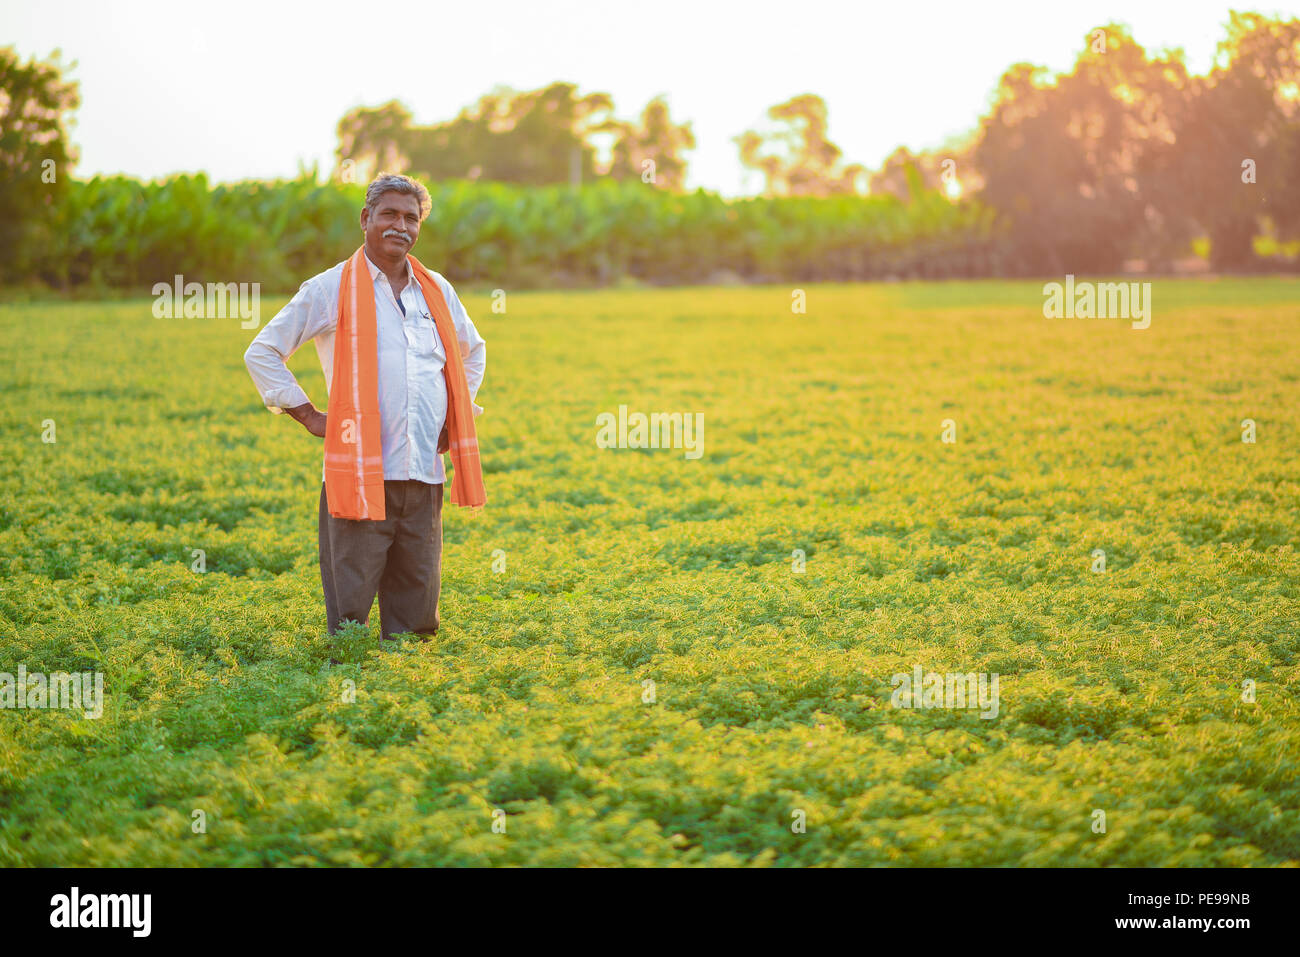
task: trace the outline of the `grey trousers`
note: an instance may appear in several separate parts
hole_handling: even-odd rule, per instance
[[[386,639],[406,631],[429,636],[438,632],[442,534],[441,517],[443,486],[421,481],[385,481],[385,519],[381,521],[338,519],[329,514],[324,482],[320,495],[318,537],[321,576],[329,631],[332,635],[345,619],[367,624],[374,599],[378,594],[382,635]]]

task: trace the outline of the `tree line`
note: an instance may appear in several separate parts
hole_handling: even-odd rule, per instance
[[[1191,74],[1179,50],[1149,54],[1123,26],[1112,23],[1088,31],[1071,71],[1055,75],[1030,63],[1014,64],[1002,75],[990,109],[969,134],[934,150],[915,153],[900,147],[876,172],[849,161],[828,137],[828,107],[818,95],[804,93],[767,110],[773,127],[736,136],[740,164],[762,175],[764,196],[896,195],[906,203],[917,188],[909,176],[954,198],[975,198],[997,212],[1012,269],[1029,274],[1114,271],[1133,258],[1161,270],[1205,240],[1213,267],[1234,271],[1267,264],[1255,252],[1256,240],[1300,241],[1300,21],[1233,12],[1209,73]],[[687,163],[682,153],[695,145],[690,124],[674,124],[662,99],[651,101],[637,123],[616,120],[608,94],[579,95],[572,84],[557,84],[522,95],[499,89],[450,122],[418,127],[399,103],[350,111],[339,124],[338,159],[376,168],[404,168],[429,178],[486,178],[532,186],[585,181],[596,175],[621,180],[639,178],[661,190],[682,191]],[[601,135],[612,137],[611,159],[601,166],[596,156]]]
[[[663,97],[650,101],[635,120],[619,119],[608,93],[582,93],[570,82],[522,92],[498,87],[448,121],[420,126],[400,101],[351,110],[340,120],[332,184],[298,180],[210,187],[201,175],[148,184],[120,176],[82,181],[66,174],[77,159],[66,128],[80,96],[58,57],[23,62],[12,48],[0,50],[0,278],[12,283],[36,275],[55,286],[135,283],[177,257],[169,243],[183,232],[189,271],[281,272],[346,254],[351,237],[325,226],[307,233],[293,223],[292,203],[310,203],[308,222],[343,211],[354,186],[379,169],[402,170],[423,179],[461,219],[439,219],[455,232],[441,248],[475,278],[507,266],[547,283],[547,270],[581,281],[610,281],[624,274],[659,281],[692,281],[722,272],[748,279],[1111,273],[1138,259],[1155,272],[1200,251],[1215,270],[1296,269],[1300,247],[1300,21],[1233,12],[1210,71],[1191,74],[1180,51],[1147,52],[1125,28],[1112,22],[1089,31],[1069,72],[1055,74],[1029,63],[1007,68],[986,113],[968,134],[929,150],[898,149],[876,170],[848,160],[828,136],[828,106],[815,94],[803,93],[768,109],[769,127],[735,136],[739,161],[764,181],[760,196],[732,203],[684,185],[695,138],[690,123],[675,122]],[[636,230],[655,236],[655,249],[643,249]],[[577,230],[582,242],[561,242],[564,229]],[[478,254],[464,248],[466,236],[485,247]],[[222,217],[253,217],[250,223],[221,223]]]

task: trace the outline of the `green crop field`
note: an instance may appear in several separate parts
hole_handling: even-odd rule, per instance
[[[1150,328],[1119,319],[1044,319],[1042,283],[808,285],[806,313],[792,312],[789,286],[510,294],[500,314],[487,293],[462,295],[489,347],[479,426],[489,503],[478,517],[446,505],[441,634],[392,654],[377,650],[378,619],[349,629],[330,667],[315,547],[321,441],[262,407],[241,357],[254,332],[233,319],[154,319],[150,301],[0,305],[4,400],[0,415],[0,672],[102,672],[103,716],[58,709],[0,711],[0,865],[1012,865],[1271,866],[1300,864],[1300,281],[1154,279]],[[703,451],[597,447],[596,418],[619,409],[703,415]],[[895,675],[923,671],[999,676],[996,717],[965,707],[895,707]],[[314,347],[307,345],[290,364],[318,406],[326,397]],[[285,300],[265,298],[263,321]]]

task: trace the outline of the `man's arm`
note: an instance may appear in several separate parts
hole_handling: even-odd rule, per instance
[[[324,437],[326,415],[314,407],[296,379],[286,366],[286,361],[303,343],[328,330],[334,314],[321,300],[317,281],[305,281],[289,303],[259,332],[244,354],[246,366],[267,408],[274,413],[286,412],[314,435]]]
[[[454,289],[448,280],[447,287],[450,292],[448,306],[454,321],[471,401],[475,398],[485,375],[486,357],[486,345]],[[476,418],[484,409],[473,403],[473,411]]]

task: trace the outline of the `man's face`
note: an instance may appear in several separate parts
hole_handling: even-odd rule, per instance
[[[397,259],[405,257],[413,247],[418,236],[420,227],[420,205],[417,196],[389,191],[381,194],[373,214],[368,208],[361,210],[361,225],[365,233],[367,248],[386,258]]]

